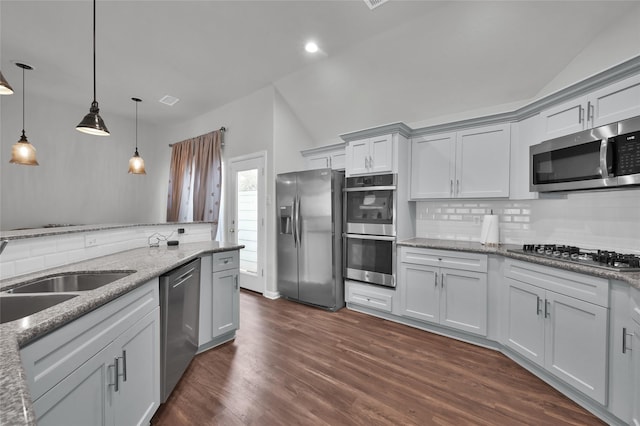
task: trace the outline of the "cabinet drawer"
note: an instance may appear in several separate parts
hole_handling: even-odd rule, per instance
[[[373,286],[346,281],[346,296],[347,302],[390,313],[392,312],[392,304],[394,291],[388,289],[375,287]]]
[[[35,400],[108,345],[132,325],[159,306],[159,286],[157,278],[140,287],[48,334],[21,349],[21,356],[26,373],[28,383],[32,398]]]
[[[218,271],[235,268],[239,267],[239,250],[232,250],[234,251],[229,251],[213,253],[213,272]]]
[[[555,268],[511,259],[506,259],[504,272],[505,276],[516,280],[572,297],[591,303],[605,307],[609,307],[609,283],[607,279],[596,277]]]
[[[401,262],[440,267],[479,272],[487,272],[487,267],[488,259],[487,255],[474,253],[444,250],[426,249],[402,246],[400,249]]]

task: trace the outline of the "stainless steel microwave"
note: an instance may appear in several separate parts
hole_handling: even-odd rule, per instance
[[[563,191],[618,187],[629,185],[640,185],[640,116],[546,141],[530,147],[530,190],[541,192]]]

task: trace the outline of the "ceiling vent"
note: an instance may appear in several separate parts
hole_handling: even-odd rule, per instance
[[[371,10],[372,10],[387,2],[388,0],[364,0],[364,1]]]
[[[169,106],[172,106],[176,104],[179,100],[178,98],[168,95],[166,95],[160,99],[159,102]]]

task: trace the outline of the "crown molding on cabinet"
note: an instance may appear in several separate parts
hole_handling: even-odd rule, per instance
[[[345,142],[338,143],[302,150],[300,151],[303,156],[308,156],[325,153],[339,149],[345,149]]]
[[[640,56],[636,56],[601,72],[526,105],[514,111],[501,113],[413,129],[401,122],[395,123],[343,134],[339,136],[346,142],[393,133],[399,133],[407,138],[411,138],[431,134],[462,130],[468,128],[477,127],[495,124],[521,121],[538,113],[553,105],[573,99],[626,78],[640,72]]]
[[[413,130],[403,122],[397,122],[376,127],[343,134],[339,136],[346,142],[354,141],[387,134],[399,133],[401,135],[406,138],[411,138]]]

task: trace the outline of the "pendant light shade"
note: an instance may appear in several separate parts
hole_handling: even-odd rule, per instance
[[[90,111],[76,127],[77,130],[88,134],[102,136],[107,136],[110,134],[104,122],[99,114],[98,102],[96,100],[96,0],[93,0],[93,100],[90,107]]]
[[[130,158],[129,163],[129,168],[128,173],[133,174],[146,174],[144,162],[143,158],[139,155],[138,150],[137,144],[138,128],[138,104],[142,100],[138,98],[131,98],[136,104],[136,113],[135,126],[136,130],[135,137],[135,150],[134,155]]]
[[[24,128],[25,116],[25,80],[24,71],[33,69],[31,66],[20,63],[15,63],[18,67],[22,68],[23,72],[23,125],[22,134],[20,140],[13,145],[10,163],[22,165],[28,165],[35,166],[39,165],[36,159],[36,149],[31,145],[27,139]]]
[[[0,95],[10,95],[14,93],[13,89],[12,88],[2,74],[1,70],[0,72]]]

